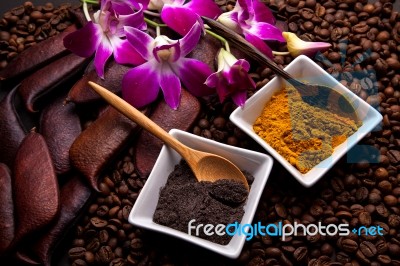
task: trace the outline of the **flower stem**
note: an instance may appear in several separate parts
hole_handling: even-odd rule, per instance
[[[288,52],[284,52],[272,51],[273,55],[284,55],[282,56],[286,55],[290,55],[290,53]]]
[[[206,29],[206,32],[209,34],[213,37],[221,41],[225,46],[225,50],[230,53],[230,48],[229,44],[227,40],[221,36],[215,33],[208,29]]]
[[[91,20],[90,15],[88,10],[88,6],[87,2],[88,4],[87,0],[83,1],[83,10],[85,17],[89,23]]]
[[[163,27],[167,27],[167,25],[165,24],[160,24],[151,20],[147,18],[144,18],[145,22],[149,25],[155,28],[156,28],[156,35],[159,36],[160,36],[160,28]]]
[[[93,0],[80,0],[85,3],[86,1],[86,3],[91,4],[98,5],[99,3],[99,1]]]
[[[144,12],[143,10],[144,14],[155,17],[160,17],[160,14],[159,13],[148,10],[144,10]]]

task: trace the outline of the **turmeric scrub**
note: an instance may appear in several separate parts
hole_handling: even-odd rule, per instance
[[[262,113],[256,120],[253,126],[254,131],[281,155],[291,164],[304,174],[332,154],[334,148],[342,143],[350,136],[357,131],[358,127],[353,120],[339,116],[321,108],[315,107],[303,102],[301,96],[294,87],[289,87],[280,91],[271,98],[264,108]]]

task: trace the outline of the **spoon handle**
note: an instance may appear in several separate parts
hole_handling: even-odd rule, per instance
[[[115,108],[127,117],[138,124],[144,129],[163,141],[169,146],[175,150],[183,157],[187,154],[190,148],[178,141],[163,129],[146,116],[141,112],[131,105],[113,93],[101,86],[93,82],[89,81],[89,84],[93,89],[97,93]]]
[[[274,72],[286,80],[290,83],[295,87],[300,86],[304,86],[304,84],[300,82],[293,77],[287,72],[283,70],[273,61],[262,53],[255,47],[240,35],[224,25],[212,19],[206,17],[202,17],[203,21],[210,26],[213,31],[222,36],[228,40],[247,55],[252,59],[256,61],[262,65],[266,65],[271,68]]]

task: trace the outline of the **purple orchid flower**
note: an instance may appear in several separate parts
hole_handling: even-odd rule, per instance
[[[173,109],[177,109],[180,101],[181,87],[181,81],[189,92],[198,97],[213,93],[211,89],[207,87],[204,83],[208,76],[212,73],[208,65],[195,59],[185,58],[195,47],[199,40],[202,31],[202,27],[199,23],[195,23],[189,32],[182,39],[176,40],[172,40],[162,34],[154,39],[147,34],[133,27],[125,27],[126,34],[128,41],[135,45],[137,51],[147,62],[130,70],[124,77],[122,83],[122,95],[124,99],[134,106],[140,108],[152,102],[156,99],[161,87],[166,103]]]
[[[257,0],[237,0],[234,9],[219,16],[217,20],[228,27],[240,34],[243,34],[246,40],[250,42],[262,52],[271,58],[273,57],[271,49],[264,43],[264,40],[275,40],[285,42],[285,41],[280,30],[274,26],[276,21],[272,13],[266,5]]]
[[[116,62],[120,64],[128,64],[137,65],[143,63],[144,59],[140,56],[129,42],[125,38],[124,26],[129,26],[136,27],[142,30],[146,30],[146,26],[142,9],[135,11],[130,4],[122,1],[118,1],[102,0],[101,9],[94,14],[94,21],[89,21],[83,28],[68,35],[64,38],[64,46],[76,54],[83,57],[90,57],[95,52],[94,64],[97,74],[104,79],[104,67],[109,57],[113,54]]]
[[[218,54],[218,68],[217,72],[209,76],[206,81],[206,85],[213,88],[216,88],[220,101],[223,102],[226,98],[226,97],[230,96],[235,104],[241,107],[243,107],[245,103],[247,94],[247,90],[252,88],[254,89],[256,85],[253,81],[248,74],[249,69],[250,65],[246,60],[242,59],[237,59],[229,52],[222,48]]]
[[[219,16],[222,12],[215,2],[212,0],[193,0],[186,3],[185,4],[185,0],[150,0],[148,8],[160,11],[161,19],[171,28],[183,36],[187,34],[193,25],[197,22],[202,23],[200,16],[205,16],[213,19]]]

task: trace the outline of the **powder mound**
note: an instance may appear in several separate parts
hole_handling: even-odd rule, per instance
[[[317,107],[309,105],[303,101],[297,90],[292,87],[288,87],[276,93],[265,106],[261,114],[256,120],[253,126],[254,131],[290,163],[298,169],[303,174],[307,172],[322,161],[332,155],[334,148],[340,144],[357,131],[358,127],[355,121],[338,115]]]
[[[211,182],[207,184],[210,195],[216,199],[222,202],[229,204],[235,204],[243,202],[248,197],[248,192],[246,188],[241,183],[230,180],[222,179],[215,182]]]
[[[244,201],[247,197],[248,193],[245,187],[240,183],[230,180],[220,180],[216,182],[198,182],[191,170],[185,161],[181,160],[180,164],[176,165],[174,170],[169,176],[166,185],[161,189],[159,201],[153,217],[153,221],[159,224],[164,225],[188,234],[188,225],[190,221],[192,226],[211,224],[215,226],[219,224],[227,225],[231,223],[240,222],[244,214]],[[223,245],[227,245],[232,237],[227,235],[220,236],[216,234],[210,236],[205,234],[203,228],[200,228],[198,237]],[[244,173],[250,185],[253,178],[249,174],[244,172]],[[196,235],[196,230],[192,228],[191,235]]]

